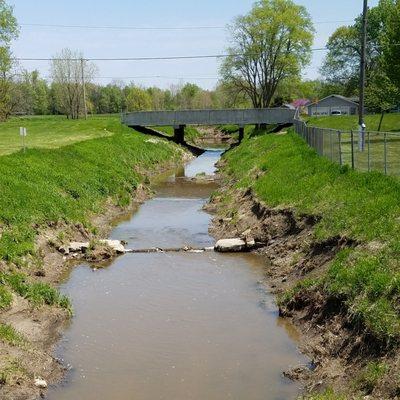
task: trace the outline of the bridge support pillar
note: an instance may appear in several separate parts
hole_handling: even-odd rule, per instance
[[[245,130],[244,126],[239,126],[239,143],[241,143],[244,137],[244,134]]]
[[[181,125],[177,126],[174,126],[174,142],[178,144],[183,144],[184,142],[184,133],[185,125]]]

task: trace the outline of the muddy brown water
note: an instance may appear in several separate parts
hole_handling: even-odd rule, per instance
[[[95,270],[86,265],[75,268],[61,290],[72,298],[76,315],[58,347],[57,354],[71,367],[63,384],[51,388],[47,397],[52,400],[226,400],[262,400],[295,399],[299,391],[298,385],[283,377],[282,371],[305,361],[297,350],[295,329],[278,318],[272,297],[260,282],[264,277],[265,262],[259,257],[251,254],[225,255],[211,252],[198,254],[174,253],[128,254],[115,260],[108,268]],[[207,234],[211,216],[201,210],[214,188],[214,184],[199,184],[185,181],[181,176],[194,176],[198,173],[212,174],[220,152],[208,152],[157,185],[157,196],[143,205],[134,215],[119,222],[110,237],[127,240],[129,248],[193,246],[213,246],[214,240]]]

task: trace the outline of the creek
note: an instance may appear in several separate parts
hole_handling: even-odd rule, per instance
[[[296,348],[297,335],[294,328],[279,318],[273,297],[262,282],[265,278],[265,259],[253,254],[222,254],[207,252],[203,253],[171,253],[127,254],[118,258],[105,268],[97,269],[84,264],[73,269],[60,289],[73,300],[75,316],[59,344],[56,352],[70,368],[64,383],[51,388],[48,393],[49,400],[226,400],[272,400],[295,399],[299,392],[298,385],[283,377],[281,372],[306,361]],[[212,174],[221,151],[208,151],[188,165],[164,176],[155,186],[156,196],[141,206],[137,212],[117,221],[110,238],[128,241],[127,248],[172,247],[186,246],[201,247],[213,246],[215,241],[207,234],[211,216],[201,209],[216,188],[215,182],[201,183],[184,179],[200,173]]]

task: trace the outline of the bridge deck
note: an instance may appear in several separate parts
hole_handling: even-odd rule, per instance
[[[283,108],[271,108],[269,109],[248,109],[226,110],[199,110],[167,111],[135,112],[123,114],[122,118],[122,122],[129,126],[173,126],[196,125],[217,125],[232,124],[240,126],[259,124],[285,124],[293,122],[295,114],[294,110]]]

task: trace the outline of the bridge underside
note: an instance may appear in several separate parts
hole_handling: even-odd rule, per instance
[[[239,128],[239,135],[242,139],[244,132],[244,127],[247,125],[289,124],[293,123],[296,111],[284,108],[271,108],[269,109],[251,109],[229,110],[199,110],[165,111],[139,112],[126,113],[122,117],[122,122],[126,125],[133,127],[174,126],[174,140],[178,143],[184,143],[184,128],[188,125],[204,125],[208,126],[215,125],[237,125]]]

